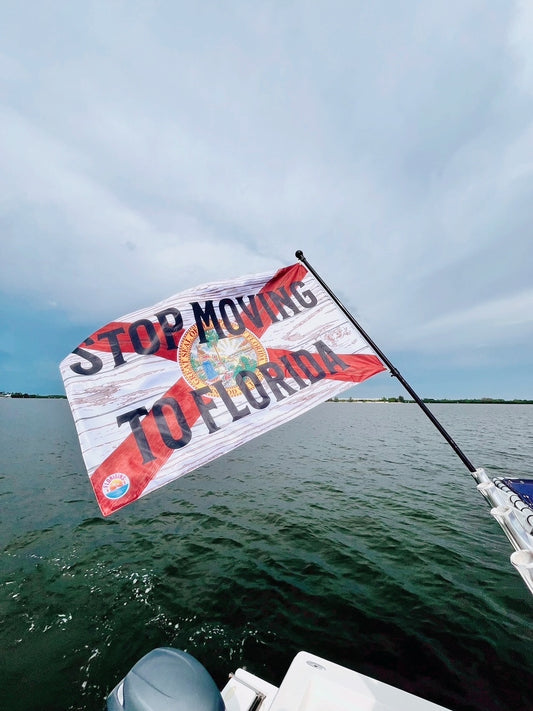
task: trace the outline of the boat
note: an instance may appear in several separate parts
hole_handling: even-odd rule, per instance
[[[107,701],[107,711],[450,711],[444,707],[305,651],[298,652],[278,687],[241,668],[232,673],[221,692],[203,665],[190,654],[170,647],[162,647],[153,650],[140,659],[110,694]]]

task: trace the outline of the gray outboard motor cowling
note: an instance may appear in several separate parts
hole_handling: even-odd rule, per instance
[[[122,682],[112,691],[107,700],[107,711],[225,711],[225,706],[221,695],[213,679],[200,662],[185,652],[169,647],[164,647],[153,650],[140,659],[128,673]]]

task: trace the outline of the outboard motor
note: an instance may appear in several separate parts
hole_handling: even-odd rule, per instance
[[[169,647],[163,647],[151,651],[138,661],[107,698],[107,711],[225,711],[225,706],[221,695],[213,679],[200,662],[185,652]]]

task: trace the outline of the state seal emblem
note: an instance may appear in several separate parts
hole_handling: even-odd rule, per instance
[[[181,339],[178,354],[178,361],[184,378],[193,389],[209,386],[220,380],[231,397],[235,397],[242,393],[236,384],[235,378],[238,373],[244,370],[255,372],[258,366],[268,362],[268,354],[258,338],[253,333],[246,329],[241,335],[229,335],[221,339],[214,328],[206,330],[206,343],[200,343],[197,325],[193,325],[185,333]],[[211,395],[219,398],[219,394],[215,388],[211,388]]]

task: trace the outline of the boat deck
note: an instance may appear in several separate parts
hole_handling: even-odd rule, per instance
[[[294,659],[279,688],[272,685],[242,669],[238,669],[224,688],[222,694],[227,711],[450,711],[446,708],[306,652],[300,652]]]

